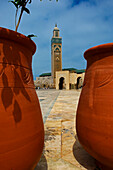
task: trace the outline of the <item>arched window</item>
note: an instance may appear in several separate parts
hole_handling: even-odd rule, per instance
[[[56,37],[58,37],[58,31],[56,31],[55,34]]]
[[[59,51],[59,48],[54,49],[57,51]]]

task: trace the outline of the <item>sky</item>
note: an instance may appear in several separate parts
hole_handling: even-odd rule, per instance
[[[113,0],[60,0],[57,2],[54,0],[48,1],[50,0],[42,0],[40,3],[40,0],[32,0],[32,3],[26,7],[30,10],[30,15],[25,12],[23,16],[19,27],[18,32],[25,35],[34,34],[38,36],[31,39],[36,43],[37,50],[33,57],[32,64],[33,73],[34,79],[40,75],[40,74],[45,73],[51,72],[51,39],[53,35],[53,30],[56,23],[60,31],[60,35],[62,38],[62,68],[68,68],[85,69],[87,64],[83,56],[84,52],[88,49],[92,47],[97,45],[102,44],[113,42]],[[0,27],[7,28],[13,30],[15,29],[15,12],[16,10],[14,5],[6,0],[0,0]]]

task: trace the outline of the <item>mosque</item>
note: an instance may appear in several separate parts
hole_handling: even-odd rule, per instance
[[[85,69],[80,70],[73,68],[66,68],[62,69],[62,37],[60,37],[60,32],[56,24],[53,30],[53,36],[51,40],[51,73],[44,73],[39,76],[40,77],[36,77],[35,86],[39,88],[50,88],[63,89],[69,90],[70,89],[77,89],[81,87],[82,87],[85,73]]]

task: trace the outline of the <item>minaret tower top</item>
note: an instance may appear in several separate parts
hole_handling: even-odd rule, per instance
[[[59,27],[58,29],[57,25],[56,23],[53,31],[53,35],[54,39],[55,37],[59,37]]]

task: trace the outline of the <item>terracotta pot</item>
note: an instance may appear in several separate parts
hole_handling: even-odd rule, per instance
[[[7,29],[0,28],[0,97],[0,155],[0,170],[30,170],[40,159],[43,148],[44,140],[44,130],[41,112],[39,102],[36,94],[34,85],[33,80],[31,63],[32,61],[32,56],[35,52],[36,46],[33,41],[23,35]]]
[[[87,61],[87,66],[84,83],[79,102],[77,112],[76,122],[77,134],[80,142],[87,152],[100,162],[102,169],[106,169],[107,166],[107,170],[111,168],[113,169],[113,43],[108,43],[110,44],[107,44],[96,46],[87,50],[84,54],[84,56]]]

